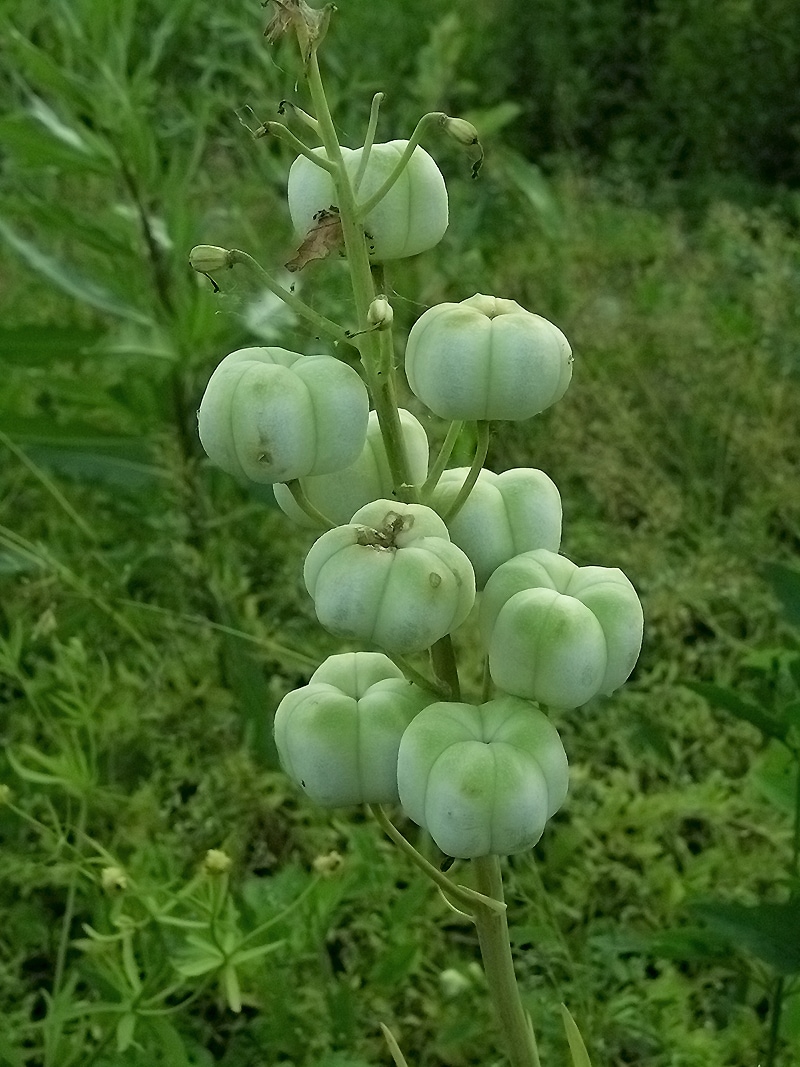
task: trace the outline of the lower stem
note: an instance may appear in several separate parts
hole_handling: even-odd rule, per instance
[[[771,1016],[768,1048],[764,1067],[774,1067],[780,1030],[780,1023],[782,1011],[785,979],[783,974],[776,979],[771,1006]]]
[[[430,649],[431,664],[436,678],[448,691],[450,696],[445,699],[458,702],[461,698],[460,685],[454,649],[450,635],[446,635],[434,644]]]
[[[75,909],[80,860],[76,860],[70,879],[62,922],[54,972],[52,996],[56,998],[61,989],[66,965],[66,961]],[[75,840],[76,847],[80,851],[88,815],[87,800],[82,796],[76,827]]]
[[[505,910],[496,912],[479,906],[474,913],[480,948],[491,1001],[498,1024],[504,1039],[512,1067],[541,1067],[536,1042],[521,1000],[514,970]],[[497,855],[475,858],[472,862],[478,892],[501,902],[504,898],[500,861]]]

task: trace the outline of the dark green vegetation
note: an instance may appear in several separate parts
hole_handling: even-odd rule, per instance
[[[411,1064],[490,1064],[496,1054],[473,936],[360,813],[320,814],[297,799],[273,764],[269,713],[337,645],[317,628],[299,578],[307,537],[202,461],[193,416],[210,370],[227,351],[260,337],[310,352],[318,344],[271,303],[255,323],[256,280],[234,273],[218,296],[186,267],[186,251],[199,240],[244,248],[270,266],[288,259],[293,245],[282,193],[290,157],[279,145],[252,141],[232,111],[249,104],[255,125],[295,92],[295,56],[265,48],[259,4],[68,0],[50,5],[5,4],[2,148],[0,625],[4,808],[0,813],[0,1064],[18,1067],[250,1064],[344,1067],[388,1062],[378,1022],[391,1026]],[[717,910],[713,937],[697,900],[784,903],[792,887],[791,774],[751,724],[704,701],[725,691],[797,722],[798,649],[761,567],[796,560],[800,537],[797,199],[754,180],[798,178],[796,120],[797,5],[773,1],[758,18],[743,4],[712,5],[724,32],[714,36],[707,4],[661,4],[640,15],[621,0],[570,6],[573,34],[554,3],[508,8],[508,24],[468,3],[342,3],[323,59],[345,144],[356,145],[374,90],[388,92],[381,134],[403,137],[430,107],[470,115],[486,134],[487,162],[479,183],[452,145],[428,142],[449,180],[453,226],[440,247],[392,272],[396,318],[407,328],[424,305],[481,291],[511,297],[561,325],[576,350],[576,379],[562,403],[529,425],[497,429],[490,465],[539,465],[557,481],[565,504],[564,552],[579,562],[623,567],[642,594],[648,626],[643,658],[625,691],[559,721],[573,768],[572,798],[532,856],[512,861],[508,895],[520,977],[540,1033],[544,1067],[567,1062],[556,1006],[568,1003],[599,1067],[750,1067],[800,1058],[800,995],[791,996],[799,927],[783,915],[761,937],[741,935],[740,912]],[[347,316],[341,272],[329,262],[300,275],[302,294],[328,315]],[[521,49],[532,39],[542,60],[527,91],[520,90]],[[623,109],[626,57],[651,89]],[[693,154],[669,134],[665,100],[672,99]],[[781,1034],[769,1035],[777,982],[785,998]],[[546,178],[523,154],[532,143],[550,159]],[[211,870],[207,849],[225,849],[231,870]],[[540,123],[529,92],[553,113]]]

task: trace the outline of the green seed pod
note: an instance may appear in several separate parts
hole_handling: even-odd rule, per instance
[[[499,475],[483,468],[466,502],[452,519],[446,519],[451,538],[468,556],[475,571],[477,588],[482,589],[493,572],[503,563],[522,553],[539,548],[558,552],[561,536],[562,512],[560,495],[553,481],[541,470],[523,468],[509,470]],[[434,490],[431,503],[435,510],[444,516],[458,494],[468,473],[468,468],[456,468],[445,471]]]
[[[556,402],[566,391],[572,376],[572,358],[570,346],[561,331],[546,319],[527,311],[514,301],[477,294],[461,303],[444,303],[430,308],[414,324],[408,338],[405,360],[406,373],[411,390],[433,412],[443,418],[454,420],[522,420],[530,418]]]
[[[281,763],[289,777],[299,785],[313,802],[325,807],[359,804],[389,804],[397,802],[397,754],[402,734],[417,713],[431,701],[431,695],[406,680],[399,668],[382,653],[357,652],[331,656],[315,672],[307,685],[286,695],[279,705],[274,719],[274,735]]]
[[[200,440],[211,461],[241,481],[275,483],[339,470],[354,462],[364,447],[369,413],[369,396],[357,372],[337,359],[324,355],[305,356],[276,347],[241,349],[229,355],[219,364],[209,381],[198,412],[198,424]]]
[[[482,597],[480,623],[484,644],[488,651],[491,676],[499,688],[515,695],[556,707],[571,708],[581,706],[598,694],[610,694],[625,682],[633,669],[641,647],[643,631],[643,613],[637,593],[623,572],[616,568],[578,567],[566,558],[546,550],[535,550],[515,557],[497,569],[487,583]]]
[[[425,506],[382,499],[368,504],[353,515],[351,523],[326,532],[312,546],[305,561],[304,578],[321,625],[337,636],[360,639],[399,654],[427,649],[439,639],[455,630],[468,615],[475,598],[474,573],[468,559],[450,540],[445,524],[435,512]]]
[[[311,503],[324,515],[337,525],[348,523],[357,510],[373,500],[390,497],[393,491],[393,482],[376,412],[370,412],[365,445],[360,456],[350,465],[340,471],[301,479],[302,488]],[[424,428],[410,412],[400,409],[399,413],[402,432],[414,484],[422,484],[426,478],[428,463],[428,441]],[[274,485],[275,499],[284,513],[299,524],[313,529],[316,524],[297,504],[286,485]]]
[[[447,855],[462,858],[512,854],[532,848],[541,836],[547,820],[563,805],[568,789],[568,761],[557,732],[545,715],[527,701],[506,696],[475,707],[464,703],[430,703],[408,726],[401,741],[397,767],[400,802],[408,816],[429,832],[440,849]]]
[[[370,258],[376,263],[408,257],[432,248],[441,240],[448,223],[448,199],[444,180],[435,162],[425,150],[418,146],[414,150],[406,168],[384,198],[365,218],[363,224],[367,234]],[[288,181],[288,205],[296,232],[304,236],[313,227],[318,213],[339,205],[330,173],[300,155],[291,166]],[[357,196],[358,203],[365,203],[389,176],[406,147],[408,141],[393,141],[372,146]],[[342,148],[345,167],[352,180],[356,177],[363,150]],[[317,153],[324,157],[324,149],[316,149]]]

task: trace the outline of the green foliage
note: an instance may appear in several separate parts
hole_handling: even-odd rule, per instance
[[[742,188],[748,180],[793,183],[800,173],[800,156],[796,134],[800,113],[796,90],[800,39],[800,12],[793,0],[773,0],[760,4],[730,0],[710,5],[698,0],[609,0],[574,2],[551,0],[523,7],[508,0],[493,6],[493,45],[488,58],[492,96],[510,96],[523,104],[525,114],[518,131],[526,154],[540,156],[566,150],[611,169],[620,165],[655,184],[664,178],[731,172]]]

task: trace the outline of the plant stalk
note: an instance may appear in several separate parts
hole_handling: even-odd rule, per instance
[[[376,295],[364,230],[361,222],[352,185],[346,169],[322,82],[315,49],[307,60],[306,77],[328,159],[334,164],[333,178],[356,311],[358,337],[356,343],[360,353],[365,375],[379,422],[397,499],[408,500],[415,496],[398,410],[391,359],[385,357],[392,352],[391,330],[369,331],[368,310]]]
[[[774,1067],[776,1058],[780,1029],[780,1021],[782,1012],[784,992],[785,977],[781,975],[776,978],[772,1000],[770,1014],[770,1028],[767,1053],[764,1067]]]
[[[541,1067],[534,1036],[521,1001],[513,965],[505,910],[499,911],[478,907],[474,912],[482,959],[494,1012],[506,1045],[512,1067]],[[477,891],[500,902],[504,901],[503,887],[499,856],[489,856],[473,859]]]

